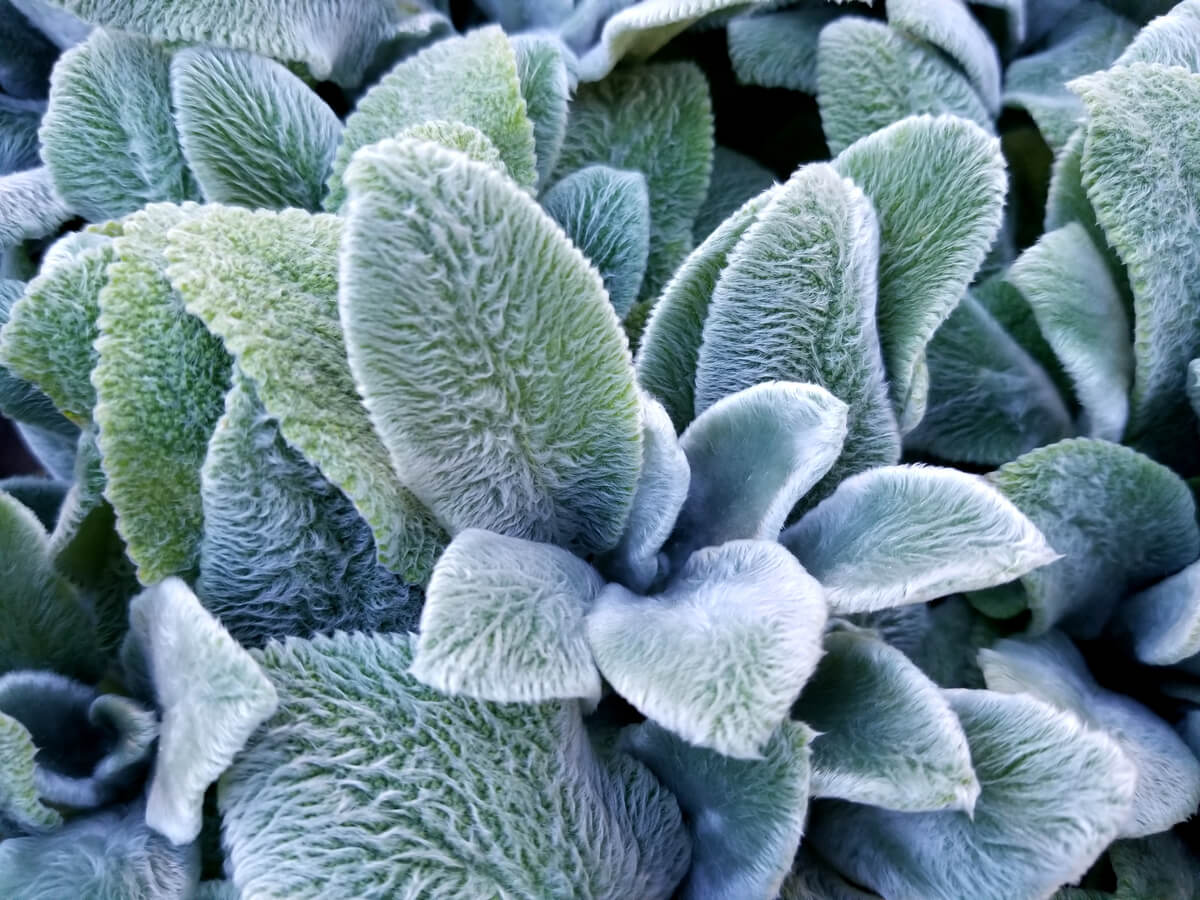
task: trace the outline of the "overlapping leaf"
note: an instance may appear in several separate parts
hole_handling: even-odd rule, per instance
[[[769,88],[785,88],[816,95],[818,86],[817,48],[822,29],[840,15],[840,11],[829,5],[735,17],[727,27],[729,57],[739,83]]]
[[[696,244],[700,245],[749,200],[772,187],[776,181],[774,173],[749,157],[722,146],[715,146],[712,169],[708,192],[694,222],[693,235]]]
[[[893,26],[933,45],[946,53],[960,65],[970,78],[989,112],[995,114],[1000,108],[1001,71],[997,52],[983,28],[975,21],[964,0],[887,0],[886,7],[888,22]]]

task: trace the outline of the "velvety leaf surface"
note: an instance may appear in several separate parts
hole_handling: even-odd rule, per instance
[[[983,27],[973,18],[964,0],[886,0],[887,21],[897,29],[929,43],[946,53],[962,67],[979,93],[988,111],[994,115],[1000,108],[1001,69],[997,52]]]
[[[1152,587],[1125,599],[1118,605],[1113,625],[1119,631],[1129,636],[1137,659],[1151,665],[1173,665],[1200,653],[1200,563],[1193,563],[1179,572],[1159,582]]]
[[[772,187],[777,182],[774,173],[749,157],[725,147],[716,146],[714,150],[712,171],[707,195],[696,217],[693,227],[694,242],[699,246],[750,199]]]
[[[1141,29],[1116,61],[1116,65],[1127,66],[1138,62],[1162,64],[1168,66],[1182,66],[1193,72],[1200,71],[1200,3],[1195,0],[1184,0],[1174,5],[1168,14],[1155,19]]]
[[[36,475],[18,475],[0,479],[0,491],[5,492],[33,512],[44,528],[48,530],[53,529],[70,483],[64,480]]]
[[[50,41],[29,23],[14,5],[6,0],[0,6],[0,89],[4,94],[23,99],[45,97],[47,79],[55,60],[56,49]]]
[[[494,144],[478,129],[462,123],[443,120],[428,120],[404,129],[396,136],[401,139],[408,138],[435,143],[445,148],[457,151],[478,162],[488,164],[504,175],[509,175],[509,171]]]
[[[565,136],[569,112],[569,100],[574,87],[574,78],[569,74],[566,55],[570,53],[559,41],[546,35],[530,34],[517,36],[512,39],[521,94],[525,100],[526,112],[533,126],[538,186],[544,188],[556,166]]]
[[[53,476],[65,479],[70,477],[74,447],[80,430],[62,415],[51,400],[37,388],[10,370],[6,361],[0,358],[0,412],[15,422],[26,445]],[[6,324],[13,308],[22,296],[25,286],[22,282],[10,279],[0,279],[0,328]],[[48,459],[43,450],[49,451],[61,459]]]
[[[842,13],[834,7],[827,5],[735,17],[727,26],[728,50],[734,73],[739,83],[767,88],[782,88],[816,94],[818,86],[817,48],[822,29]],[[861,86],[870,84],[865,76]]]
[[[37,132],[45,106],[44,101],[22,99],[0,95],[0,175],[6,175],[36,167],[40,164],[38,136]]]
[[[50,170],[42,165],[28,170],[0,176],[0,248],[12,247],[25,240],[42,238],[53,233],[72,216],[71,210],[55,188]]]
[[[51,831],[60,826],[63,820],[59,812],[44,805],[39,798],[35,777],[35,756],[37,749],[28,730],[16,719],[0,712],[0,835],[7,837],[22,833]]]
[[[1191,900],[1200,886],[1200,870],[1195,857],[1184,842],[1175,833],[1168,832],[1145,838],[1113,842],[1108,851],[1108,859],[1116,880],[1115,890],[1110,891],[1064,888],[1054,895],[1054,900],[1102,900],[1109,897],[1118,900],[1137,900],[1150,897],[1166,900]]]

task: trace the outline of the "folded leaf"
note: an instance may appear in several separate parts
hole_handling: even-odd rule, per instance
[[[522,95],[514,46],[498,27],[486,27],[462,36],[442,40],[398,64],[363,96],[346,122],[342,140],[335,157],[324,207],[338,212],[346,202],[345,174],[353,154],[361,147],[396,135],[406,128],[428,120],[455,120],[479,129],[496,146],[512,178],[525,187],[532,187],[537,181],[534,130]]]
[[[707,195],[696,217],[693,228],[694,242],[699,246],[727,219],[735,214],[747,201],[772,187],[777,182],[774,173],[749,157],[724,147],[716,146],[714,150],[712,171]]]
[[[546,35],[530,34],[512,38],[521,93],[525,101],[527,114],[533,125],[538,187],[544,187],[556,166],[566,131],[570,95],[574,87],[574,82],[568,71],[566,56],[570,51],[558,41]]]
[[[603,765],[590,745],[575,701],[501,705],[465,698],[448,698],[420,684],[408,673],[416,638],[408,635],[340,635],[273,643],[256,656],[281,696],[279,709],[238,757],[218,788],[229,874],[243,896],[329,897],[416,896],[433,900],[497,895],[667,899],[686,870],[689,847],[676,803],[643,767],[622,756],[623,763]]]
[[[1001,69],[997,52],[983,28],[974,20],[964,0],[887,0],[886,7],[888,22],[897,29],[929,43],[946,53],[962,67],[979,93],[988,111],[994,115],[1000,108]]]
[[[861,188],[873,205],[879,223],[878,328],[894,406],[898,412],[902,432],[912,430],[923,414],[923,404],[909,401],[927,342],[959,301],[1000,229],[1006,184],[1004,161],[997,141],[973,123],[951,116],[922,116],[902,120],[851,145],[833,161],[834,168]]]
[[[74,465],[76,447],[79,436],[78,429],[59,414],[57,422],[49,424],[16,421],[16,429],[27,450],[32,454],[42,468],[54,478],[65,478],[69,477]],[[44,400],[47,408],[53,409],[49,399],[40,394],[39,399]]]
[[[667,552],[676,564],[682,564],[695,549],[717,546],[734,539],[777,540],[787,517],[799,500],[826,475],[841,453],[847,432],[847,405],[817,385],[782,382],[765,382],[722,398],[698,416],[679,439],[691,472],[690,487]]]
[[[189,48],[175,55],[170,68],[172,99],[183,153],[206,201],[256,207],[318,209],[341,133],[341,124],[332,110],[296,76],[276,62],[246,52],[208,48]]]
[[[817,92],[823,129],[831,152],[836,154],[863,137],[911,115],[949,113],[973,121],[990,133],[993,129],[991,118],[979,95],[966,76],[934,47],[880,22],[846,16],[822,29],[816,62],[819,88]]]
[[[982,615],[963,596],[951,596],[927,605],[910,605],[853,615],[848,618],[857,627],[868,629],[893,646],[900,650],[932,680],[942,688],[983,688],[984,680],[975,658],[980,647],[988,646],[1001,634],[1000,625]]]
[[[38,100],[27,100],[6,96],[0,96],[0,175],[5,175],[37,167],[40,163],[38,138],[37,134],[45,103]]]
[[[951,809],[972,812],[980,790],[963,730],[941,691],[900,651],[866,634],[841,630],[826,636],[824,657],[792,710],[792,717],[803,721],[818,732],[812,744],[812,792],[815,797],[834,797],[882,808],[915,812]]]
[[[9,248],[25,240],[43,238],[53,233],[71,217],[71,210],[56,189],[49,169],[43,166],[0,176],[0,248]]]
[[[905,813],[837,801],[822,801],[815,806],[807,838],[814,850],[856,883],[895,900],[1010,900],[1015,897],[1046,897],[1061,884],[1078,879],[1115,836],[1130,807],[1135,771],[1113,740],[1083,727],[1078,720],[1028,696],[1009,696],[989,691],[952,690],[945,693],[965,732],[981,789],[973,817],[962,811]]]
[[[62,415],[51,400],[37,388],[9,369],[7,360],[0,358],[0,413],[14,421],[25,443],[53,476],[68,479],[71,471],[71,457],[80,430]],[[0,278],[0,327],[5,326],[23,293],[25,285],[19,281]],[[45,459],[39,443],[56,455],[64,457],[61,461]]]
[[[1183,570],[1148,589],[1123,600],[1117,609],[1114,625],[1117,630],[1129,636],[1137,659],[1151,665],[1173,665],[1200,653],[1200,563],[1193,563]]]
[[[1172,472],[1129,448],[1090,439],[1074,439],[1035,450],[993,472],[988,479],[1032,521],[1063,558],[1023,577],[1033,617],[1030,630],[1036,635],[1058,624],[1073,635],[1084,638],[1097,636],[1124,593],[1180,570],[1200,556],[1200,531],[1196,527],[1194,501],[1184,482]]]
[[[131,627],[146,657],[162,719],[162,729],[147,801],[146,823],[178,845],[190,843],[200,834],[203,793],[228,766],[256,728],[276,711],[277,691],[255,661],[204,608],[181,580],[172,577],[137,596],[131,604]]]
[[[63,819],[58,811],[43,805],[38,794],[35,771],[35,756],[38,751],[29,732],[21,722],[6,714],[0,713],[0,837],[8,838],[15,834],[51,831],[61,826]]]
[[[229,359],[218,338],[209,334],[202,323],[184,309],[183,300],[165,276],[167,230],[195,215],[200,207],[154,204],[125,219],[123,234],[113,240],[116,259],[108,268],[108,283],[100,290],[97,349],[100,356],[92,375],[97,400],[94,415],[107,485],[105,494],[116,512],[118,528],[144,585],[172,574],[191,572],[196,564],[203,523],[199,472],[210,435],[221,413],[229,375]]]
[[[70,486],[69,482],[51,477],[45,477],[38,475],[17,475],[0,479],[0,490],[17,500],[34,514],[45,529],[50,530],[54,528],[61,506]]]
[[[816,94],[818,85],[817,48],[822,29],[840,15],[840,11],[831,6],[811,7],[735,17],[727,27],[729,57],[739,84],[770,88],[782,88]]]
[[[443,120],[428,120],[401,130],[396,137],[425,141],[462,153],[471,159],[491,166],[504,175],[509,175],[509,171],[494,144],[478,129],[462,123]]]
[[[1169,13],[1155,19],[1141,29],[1116,61],[1116,65],[1127,66],[1138,62],[1155,63],[1170,66],[1182,66],[1193,72],[1200,72],[1200,3],[1195,0],[1184,0],[1174,5]]]
[[[469,526],[554,543],[585,553],[608,550],[618,542],[633,500],[641,454],[640,424],[632,370],[625,342],[597,274],[546,214],[510,180],[460,154],[417,141],[386,141],[360,152],[346,174],[351,192],[341,256],[340,303],[352,371],[398,474],[453,535]]]
[[[879,467],[842,482],[836,492],[784,533],[780,540],[822,584],[830,609],[836,613],[863,612],[931,600],[942,596],[1007,582],[1056,559],[1055,549],[1023,513],[983,479],[953,469],[916,466]]]
[[[560,180],[542,196],[540,202],[547,213],[560,224],[573,243],[598,270],[618,318],[623,316],[637,298],[645,271],[651,231],[650,210],[645,177],[639,172],[625,171],[597,165],[584,168]]]
[[[674,793],[687,819],[692,841],[691,867],[676,896],[682,900],[733,900],[750,897],[775,897],[788,871],[803,832],[808,803],[810,744],[814,734],[801,723],[784,721],[771,736],[761,759],[737,760],[689,744],[649,721],[623,731],[619,745],[645,764]]]
[[[614,583],[602,590],[587,618],[588,635],[598,668],[613,688],[645,715],[695,745],[743,759],[757,758],[816,666],[826,614],[820,586],[777,543],[739,540],[695,552],[660,595],[641,597]]]
[[[1095,682],[1079,652],[1061,632],[1052,631],[1035,639],[1004,639],[979,652],[979,662],[990,690],[1031,695],[1064,711],[1077,715],[1085,724],[1111,736],[1137,770],[1131,811],[1121,824],[1120,837],[1142,837],[1161,832],[1190,817],[1200,803],[1200,764],[1176,733],[1150,710],[1126,696],[1108,691]]]
[[[255,383],[256,393],[290,445],[305,455],[329,481],[347,495],[372,528],[381,564],[414,583],[424,583],[446,538],[429,513],[402,484],[391,467],[387,451],[373,429],[351,375],[337,304],[337,253],[343,224],[337,217],[292,211],[277,213],[210,207],[205,214],[171,232],[167,248],[168,272],[189,310],[222,338],[242,369]]]
[[[587,165],[600,164],[644,173],[649,194],[651,228],[648,263],[639,299],[654,298],[692,248],[692,226],[707,192],[713,152],[713,118],[707,84],[701,71],[690,63],[674,63],[639,67],[620,71],[596,84],[583,84],[571,104],[567,131],[556,171],[555,180]],[[675,0],[646,0],[669,7]]]

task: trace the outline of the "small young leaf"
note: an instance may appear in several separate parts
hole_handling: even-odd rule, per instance
[[[1184,0],[1175,5],[1167,14],[1153,20],[1138,32],[1114,64],[1120,66],[1127,66],[1140,62],[1183,67],[1193,72],[1200,72],[1200,0]]]
[[[526,112],[533,125],[538,187],[545,187],[557,163],[565,136],[569,112],[569,102],[574,83],[568,71],[566,57],[570,52],[558,41],[545,34],[516,35],[512,40],[521,92],[526,104]]]
[[[645,715],[695,745],[743,759],[757,758],[816,666],[826,614],[820,587],[777,543],[738,540],[694,552],[661,594],[644,598],[612,583],[601,592],[587,618],[588,635],[599,670],[616,691]]]
[[[207,202],[273,208],[297,207],[313,210],[319,208],[341,132],[341,124],[332,110],[296,76],[278,63],[246,52],[195,47],[183,50],[171,60],[170,73],[173,105],[183,153]]]
[[[1023,577],[1032,613],[1031,633],[1038,634],[1058,624],[1073,635],[1084,638],[1097,636],[1125,592],[1180,570],[1200,556],[1200,538],[1193,499],[1184,482],[1176,474],[1131,449],[1092,439],[1073,439],[1035,450],[993,472],[988,479],[1034,523],[1062,558]]]
[[[975,20],[963,0],[887,0],[886,9],[889,24],[944,51],[962,67],[978,91],[989,113],[994,115],[999,111],[1001,76],[999,57],[986,32]]]
[[[822,585],[831,610],[837,613],[863,612],[927,601],[953,593],[977,589],[1007,582],[1056,559],[1055,549],[1024,514],[982,478],[952,469],[916,466],[879,467],[843,481],[836,491],[779,538]]]
[[[649,201],[645,177],[639,172],[617,170],[596,164],[577,171],[559,181],[542,196],[540,202],[547,213],[562,226],[567,235],[588,260],[598,269],[617,317],[623,317],[637,298],[645,272],[651,231]]]
[[[1193,563],[1183,570],[1148,589],[1123,600],[1117,609],[1114,625],[1117,630],[1129,635],[1137,658],[1150,665],[1173,665],[1200,653],[1200,563]]]
[[[131,628],[146,658],[163,720],[156,761],[147,799],[146,823],[178,845],[193,842],[200,833],[203,793],[226,768],[258,726],[276,710],[276,690],[255,661],[202,606],[183,581],[171,577],[133,599],[130,610]]]
[[[63,820],[59,812],[44,805],[39,798],[35,773],[35,756],[38,751],[28,730],[21,722],[9,715],[0,712],[0,838],[10,837],[14,834],[51,831],[59,827]]]
[[[534,128],[527,115],[527,107],[521,91],[517,61],[512,43],[498,27],[486,27],[462,36],[442,40],[398,64],[363,96],[348,119],[334,160],[325,207],[338,212],[346,202],[345,174],[353,154],[361,147],[394,136],[406,128],[428,120],[454,120],[478,128],[496,146],[512,178],[523,187],[532,187],[537,181]]]
[[[387,140],[359,152],[346,174],[351,194],[341,255],[340,304],[352,371],[398,474],[453,535],[469,526],[554,543],[585,553],[609,550],[618,542],[633,500],[642,451],[637,399],[628,351],[598,276],[547,215],[510,180],[460,154],[425,142]]]
[[[745,15],[734,18],[727,27],[728,51],[735,75],[740,84],[771,88],[784,88],[816,95],[818,86],[817,48],[822,29],[842,13],[835,8],[827,5],[806,8],[767,12],[761,15]]]
[[[0,248],[12,247],[25,240],[43,238],[53,233],[71,217],[71,211],[56,189],[49,169],[43,166],[0,176]]]
[[[695,244],[700,245],[752,198],[771,188],[777,182],[774,173],[749,157],[724,147],[716,146],[714,150],[712,171],[707,195],[696,217],[693,227],[693,237]]]

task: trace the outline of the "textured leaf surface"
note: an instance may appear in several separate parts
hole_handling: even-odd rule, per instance
[[[778,544],[761,541],[731,541],[721,546],[702,549],[693,554],[661,594],[643,598],[614,583],[604,588],[587,618],[587,630],[598,667],[613,688],[645,715],[695,745],[737,758],[757,758],[816,666],[826,614],[820,587]]]
[[[716,146],[714,150],[712,171],[707,195],[696,217],[693,229],[695,244],[700,245],[728,218],[733,215],[750,199],[772,187],[777,182],[774,173],[749,157],[725,147]]]
[[[816,851],[855,882],[895,900],[1010,900],[1014,897],[1044,897],[1064,883],[1078,879],[1115,836],[1130,807],[1135,771],[1113,740],[1083,727],[1075,716],[1062,713],[1030,697],[983,691],[954,690],[945,693],[965,732],[981,790],[972,818],[962,811],[904,813],[830,800],[817,804],[807,838]]]
[[[37,239],[50,235],[71,217],[71,211],[55,189],[50,170],[43,166],[0,176],[0,248],[12,247],[27,239]]]
[[[151,202],[199,199],[181,150],[171,112],[168,51],[143,37],[96,29],[86,42],[65,53],[52,75],[49,105],[41,125],[42,158],[51,174],[55,188],[70,209],[93,221],[119,218]]]
[[[929,43],[945,52],[963,68],[978,91],[987,109],[994,115],[1000,108],[1001,71],[998,55],[985,30],[974,20],[964,0],[886,0],[887,21],[894,27]]]
[[[556,172],[556,179],[587,165],[598,164],[642,172],[646,177],[650,204],[651,226],[649,257],[640,299],[654,298],[691,249],[691,227],[707,193],[713,154],[713,124],[711,102],[703,73],[689,62],[639,67],[615,73],[600,83],[581,86],[572,103],[566,136]],[[670,3],[674,0],[649,0]]]
[[[254,380],[257,394],[270,415],[279,422],[283,437],[350,498],[372,529],[381,563],[415,583],[424,582],[446,538],[430,514],[401,483],[391,467],[387,451],[372,427],[352,377],[337,307],[338,249],[342,225],[336,217],[289,211],[276,214],[227,208],[212,210],[172,232],[168,244],[169,274],[193,314],[198,315],[236,357],[240,368]]]
[[[155,204],[126,219],[122,235],[112,242],[116,259],[108,268],[108,283],[100,290],[97,349],[100,356],[92,375],[97,400],[94,415],[107,483],[105,494],[116,512],[118,527],[143,583],[150,584],[172,574],[190,572],[196,564],[203,523],[199,476],[209,438],[221,412],[229,375],[229,359],[219,340],[184,309],[183,301],[165,276],[167,230],[196,214],[198,207]]]
[[[13,4],[6,0],[0,8],[0,89],[4,94],[19,98],[36,98],[45,96],[47,78],[55,60],[56,50],[50,41],[30,24]]]
[[[162,719],[162,729],[147,801],[146,823],[178,845],[192,842],[200,834],[203,793],[227,767],[257,727],[276,710],[276,690],[254,660],[204,608],[182,580],[171,578],[140,594],[131,604],[131,628],[145,653]]]
[[[6,360],[0,359],[0,412],[15,422],[25,444],[52,476],[68,479],[71,471],[71,459],[79,429],[62,415],[47,396],[31,384],[8,369]],[[22,296],[25,285],[20,281],[4,279],[0,281],[0,328],[6,324],[13,308]],[[44,451],[49,451],[63,459],[49,459]]]
[[[533,127],[538,185],[543,188],[556,166],[565,135],[569,112],[569,102],[574,83],[568,71],[566,56],[570,51],[555,39],[539,34],[517,35],[513,40],[520,90],[526,105],[526,111]]]
[[[1182,66],[1193,72],[1200,71],[1200,3],[1195,0],[1184,0],[1177,4],[1165,15],[1155,19],[1141,29],[1116,61],[1116,65],[1127,66],[1137,62],[1154,63],[1170,66]]]
[[[405,635],[341,635],[271,644],[258,657],[280,695],[280,707],[222,779],[219,796],[230,875],[243,897],[346,898],[383,895],[441,898],[583,894],[594,898],[667,898],[685,872],[690,850],[675,801],[644,768],[621,755],[603,765],[588,742],[576,701],[517,705],[444,697],[408,675],[416,637]],[[326,824],[314,832],[314,819]]]
[[[575,698],[598,702],[602,686],[588,645],[584,617],[604,584],[598,573],[581,559],[557,547],[468,528],[454,539],[439,559],[430,581],[411,673],[418,680],[446,694],[460,694],[483,700],[530,703]]]
[[[1172,728],[1147,708],[1127,697],[1097,686],[1077,648],[1060,632],[1053,631],[1035,639],[1004,639],[979,652],[979,659],[989,690],[1028,694],[1079,717],[1085,724],[1111,736],[1137,770],[1131,813],[1122,822],[1118,837],[1142,837],[1164,831],[1192,815],[1200,803],[1200,764]]]
[[[822,29],[842,13],[832,6],[818,6],[734,18],[727,27],[729,57],[739,83],[768,88],[782,88],[816,94],[818,85],[817,48]]]
[[[36,167],[40,162],[38,138],[38,129],[45,106],[44,101],[26,100],[0,95],[0,176]]]
[[[1200,886],[1200,871],[1195,857],[1184,842],[1174,833],[1168,832],[1142,839],[1117,841],[1109,848],[1108,858],[1116,883],[1112,891],[1064,888],[1054,895],[1054,900],[1103,900],[1110,897],[1119,900],[1138,900],[1149,896],[1163,900],[1191,900]]]
[[[1173,665],[1200,653],[1200,562],[1192,564],[1148,589],[1123,600],[1118,607],[1113,626],[1130,636],[1135,654],[1142,662],[1152,665]]]
[[[206,201],[256,207],[318,209],[341,133],[341,124],[332,110],[296,76],[276,62],[245,52],[207,48],[189,48],[175,55],[170,68],[172,99],[183,152]]]
[[[508,169],[495,146],[483,133],[476,128],[462,123],[443,120],[428,120],[402,130],[396,137],[426,141],[437,144],[445,148],[457,151],[476,161],[490,165],[503,174],[508,175]]]
[[[641,457],[641,436],[633,374],[625,341],[597,274],[544,212],[511,181],[461,155],[420,141],[386,141],[359,153],[348,173],[351,195],[342,250],[340,304],[352,368],[369,412],[401,478],[453,534],[471,526],[553,543],[584,552],[608,550],[618,542],[632,503]]]
[[[974,285],[970,293],[1011,337],[1022,348],[1036,361],[1050,378],[1065,401],[1072,400],[1074,396],[1073,385],[1054,351],[1045,339],[1032,308],[1024,295],[1003,276],[1007,274],[1007,269]],[[1013,260],[1017,256],[1014,248]],[[1055,230],[1048,227],[1046,231]]]
[[[28,21],[61,49],[66,49],[86,39],[90,31],[91,27],[66,11],[51,5],[51,0],[9,0],[10,5],[19,11]]]
[[[876,272],[878,232],[871,204],[856,187],[826,164],[802,167],[762,211],[730,256],[713,292],[696,370],[695,408],[698,415],[721,398],[764,381],[777,380],[812,383],[825,389],[848,407],[845,441],[841,455],[815,493],[825,495],[840,479],[873,466],[895,463],[899,456],[899,438],[887,395],[875,324]]]
[[[52,530],[70,484],[64,480],[36,475],[17,475],[0,479],[0,489],[14,498],[33,512],[45,529]]]
[[[35,778],[35,756],[37,749],[28,730],[16,719],[0,712],[0,835],[11,836],[11,832],[21,833],[50,831],[62,825],[62,817],[58,811],[44,805],[39,798]]]
[[[1003,158],[997,141],[971,122],[948,116],[904,119],[851,145],[832,162],[836,170],[860,187],[872,204],[879,221],[878,328],[894,406],[898,410],[902,431],[910,430],[921,418],[924,403],[917,397],[910,399],[928,340],[959,301],[998,232],[1001,223],[1006,181]]]
[[[799,723],[784,721],[771,737],[761,759],[737,760],[689,744],[649,721],[623,731],[620,745],[642,761],[674,793],[687,818],[693,844],[691,867],[676,896],[683,900],[735,900],[746,897],[774,897],[788,871],[802,835],[808,803],[811,731]]]
[[[346,121],[342,141],[335,156],[325,206],[330,211],[338,211],[346,201],[345,173],[353,154],[361,147],[396,135],[407,127],[429,120],[453,120],[478,128],[496,147],[511,176],[522,186],[532,187],[537,181],[534,131],[521,90],[517,60],[512,44],[498,27],[486,27],[462,36],[442,40],[397,65],[364,95]]]
[[[867,634],[845,631],[830,633],[824,641],[825,655],[793,708],[792,715],[818,731],[812,746],[812,794],[817,797],[834,797],[876,807],[914,812],[952,809],[971,812],[981,789],[972,768],[966,735],[939,688],[899,650]]]
[[[639,172],[618,170],[603,166],[588,166],[564,178],[547,191],[540,201],[547,213],[560,224],[573,243],[599,271],[617,316],[624,316],[637,297],[645,273],[651,230],[649,200],[645,177]]]
[[[831,610],[842,613],[863,612],[930,600],[946,595],[1007,582],[1056,559],[1055,549],[1024,514],[982,478],[947,468],[898,466],[877,468],[844,481],[835,493],[784,533],[780,541],[797,556],[808,571],[822,583]]]
[[[1036,450],[1000,468],[988,478],[1037,526],[1063,558],[1023,578],[1033,616],[1031,628],[1037,634],[1058,624],[1079,638],[1097,635],[1119,599],[1129,590],[1180,570],[1200,556],[1200,532],[1196,527],[1194,502],[1184,482],[1172,472],[1129,448],[1090,439],[1073,439]]]
[[[854,17],[844,17],[821,30],[817,58],[817,93],[823,129],[831,152],[837,154],[854,142],[905,117],[918,114],[952,114],[975,122],[988,132],[992,131],[991,117],[977,91],[957,67],[934,48],[882,23]]]

